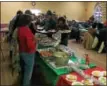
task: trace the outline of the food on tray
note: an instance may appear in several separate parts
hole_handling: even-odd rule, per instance
[[[66,79],[69,81],[73,82],[77,80],[77,76],[69,74],[69,75],[66,76]]]
[[[93,81],[89,79],[84,80],[82,81],[84,85],[91,85],[92,86],[93,85]]]
[[[85,85],[81,82],[73,82],[72,85],[74,86],[78,86]]]
[[[56,53],[55,51],[53,55],[56,57],[63,58],[67,58],[68,57],[67,53],[61,51],[57,51]]]
[[[48,38],[44,38],[39,41],[42,43],[48,43],[52,42],[52,40]]]
[[[39,43],[45,46],[47,46],[54,45],[57,41],[52,38],[46,37],[45,38],[41,38],[41,40],[39,40]]]
[[[49,51],[40,51],[40,54],[44,57],[48,57],[52,56],[52,53]]]
[[[104,76],[107,76],[107,72],[105,71],[103,71]]]
[[[99,80],[102,84],[106,85],[107,84],[106,81],[106,77],[100,77]]]
[[[43,31],[39,31],[37,32],[43,33],[47,33],[47,31],[45,30],[41,30]]]
[[[48,32],[57,32],[54,30],[48,30]]]
[[[60,66],[68,64],[68,59],[69,61],[68,54],[66,53],[61,51],[57,51],[53,53],[53,55],[55,58],[55,63],[58,67],[58,64]]]
[[[98,77],[103,76],[101,75],[104,74],[99,71],[93,71],[92,74],[93,76]]]

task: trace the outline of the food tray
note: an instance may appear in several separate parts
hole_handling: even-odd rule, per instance
[[[72,31],[70,30],[59,30],[61,34],[62,33],[70,33]]]
[[[69,48],[69,47],[63,45],[59,45],[59,47],[58,48],[67,53],[71,55],[75,52],[74,50]]]

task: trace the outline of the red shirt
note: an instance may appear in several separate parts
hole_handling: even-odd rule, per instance
[[[18,28],[18,33],[19,47],[19,52],[33,53],[35,53],[36,49],[36,43],[35,38],[31,31],[27,26],[23,26],[23,27]]]

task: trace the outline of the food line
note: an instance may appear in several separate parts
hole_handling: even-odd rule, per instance
[[[89,77],[88,75],[86,76],[85,73],[81,70],[82,71],[78,70],[78,66],[79,67],[82,69],[86,69],[95,67],[96,65],[91,63],[88,65],[84,64],[87,63],[87,59],[81,58],[81,62],[80,63],[78,62],[78,58],[75,58],[77,57],[73,55],[74,53],[71,48],[70,50],[68,47],[62,45],[58,45],[60,41],[56,40],[56,43],[52,43],[52,41],[49,42],[51,43],[48,43],[49,41],[48,37],[46,41],[46,38],[45,41],[43,45],[43,39],[41,43],[40,41],[38,45],[39,49],[38,50],[40,54],[40,55],[36,60],[38,65],[39,64],[41,66],[41,70],[42,69],[44,74],[47,79],[48,82],[49,80],[51,84],[52,83],[53,86],[60,86],[59,84],[57,85],[57,83],[60,78],[61,75],[62,77],[62,75],[71,73],[77,69],[76,72],[83,76],[83,77],[87,79],[86,77],[90,78]],[[55,61],[56,63],[58,59],[62,61],[64,60],[63,58],[58,58],[58,56],[56,56],[54,55],[53,57],[53,52],[55,55],[54,51],[55,52],[58,54],[57,52],[59,52],[59,54],[66,53],[69,55],[66,57],[66,56],[65,54],[65,59],[68,57],[70,58],[65,61],[65,63],[63,63],[59,64],[60,66],[61,67],[56,66],[55,63]],[[97,80],[98,79],[92,78],[89,80],[93,80],[94,82],[98,82],[97,83],[102,85],[102,84],[104,85],[105,83],[102,83]],[[76,83],[77,82],[73,83],[74,85],[79,84],[84,84],[79,82]],[[71,65],[72,64],[70,67],[66,62],[66,61],[68,62],[69,60]],[[43,35],[41,34],[45,34],[40,32],[39,33],[39,37]],[[54,45],[46,46],[50,44],[52,44]],[[50,80],[50,77],[52,77],[52,80]],[[42,46],[44,46],[44,50],[43,48]],[[59,55],[59,57],[62,57],[60,55]],[[82,63],[82,61],[83,61],[85,62]],[[43,37],[39,38],[42,39],[42,38]],[[56,50],[60,49],[59,50],[59,51]],[[57,62],[60,63],[60,61]],[[73,65],[72,63],[70,62],[73,62]],[[76,63],[77,63],[79,64],[75,64]],[[66,64],[68,65],[63,65]],[[65,32],[67,32],[66,30]],[[46,35],[44,36],[46,37]],[[62,64],[62,66],[60,65]],[[73,66],[74,65],[76,66]]]

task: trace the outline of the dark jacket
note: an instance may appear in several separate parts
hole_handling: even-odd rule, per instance
[[[12,37],[13,34],[15,29],[16,29],[17,25],[20,15],[17,15],[10,21],[9,26],[9,30],[8,37],[8,41],[11,41]]]
[[[42,27],[43,25],[45,30],[55,29],[56,27],[56,22],[52,19],[48,20],[45,20],[40,23],[40,24]]]

